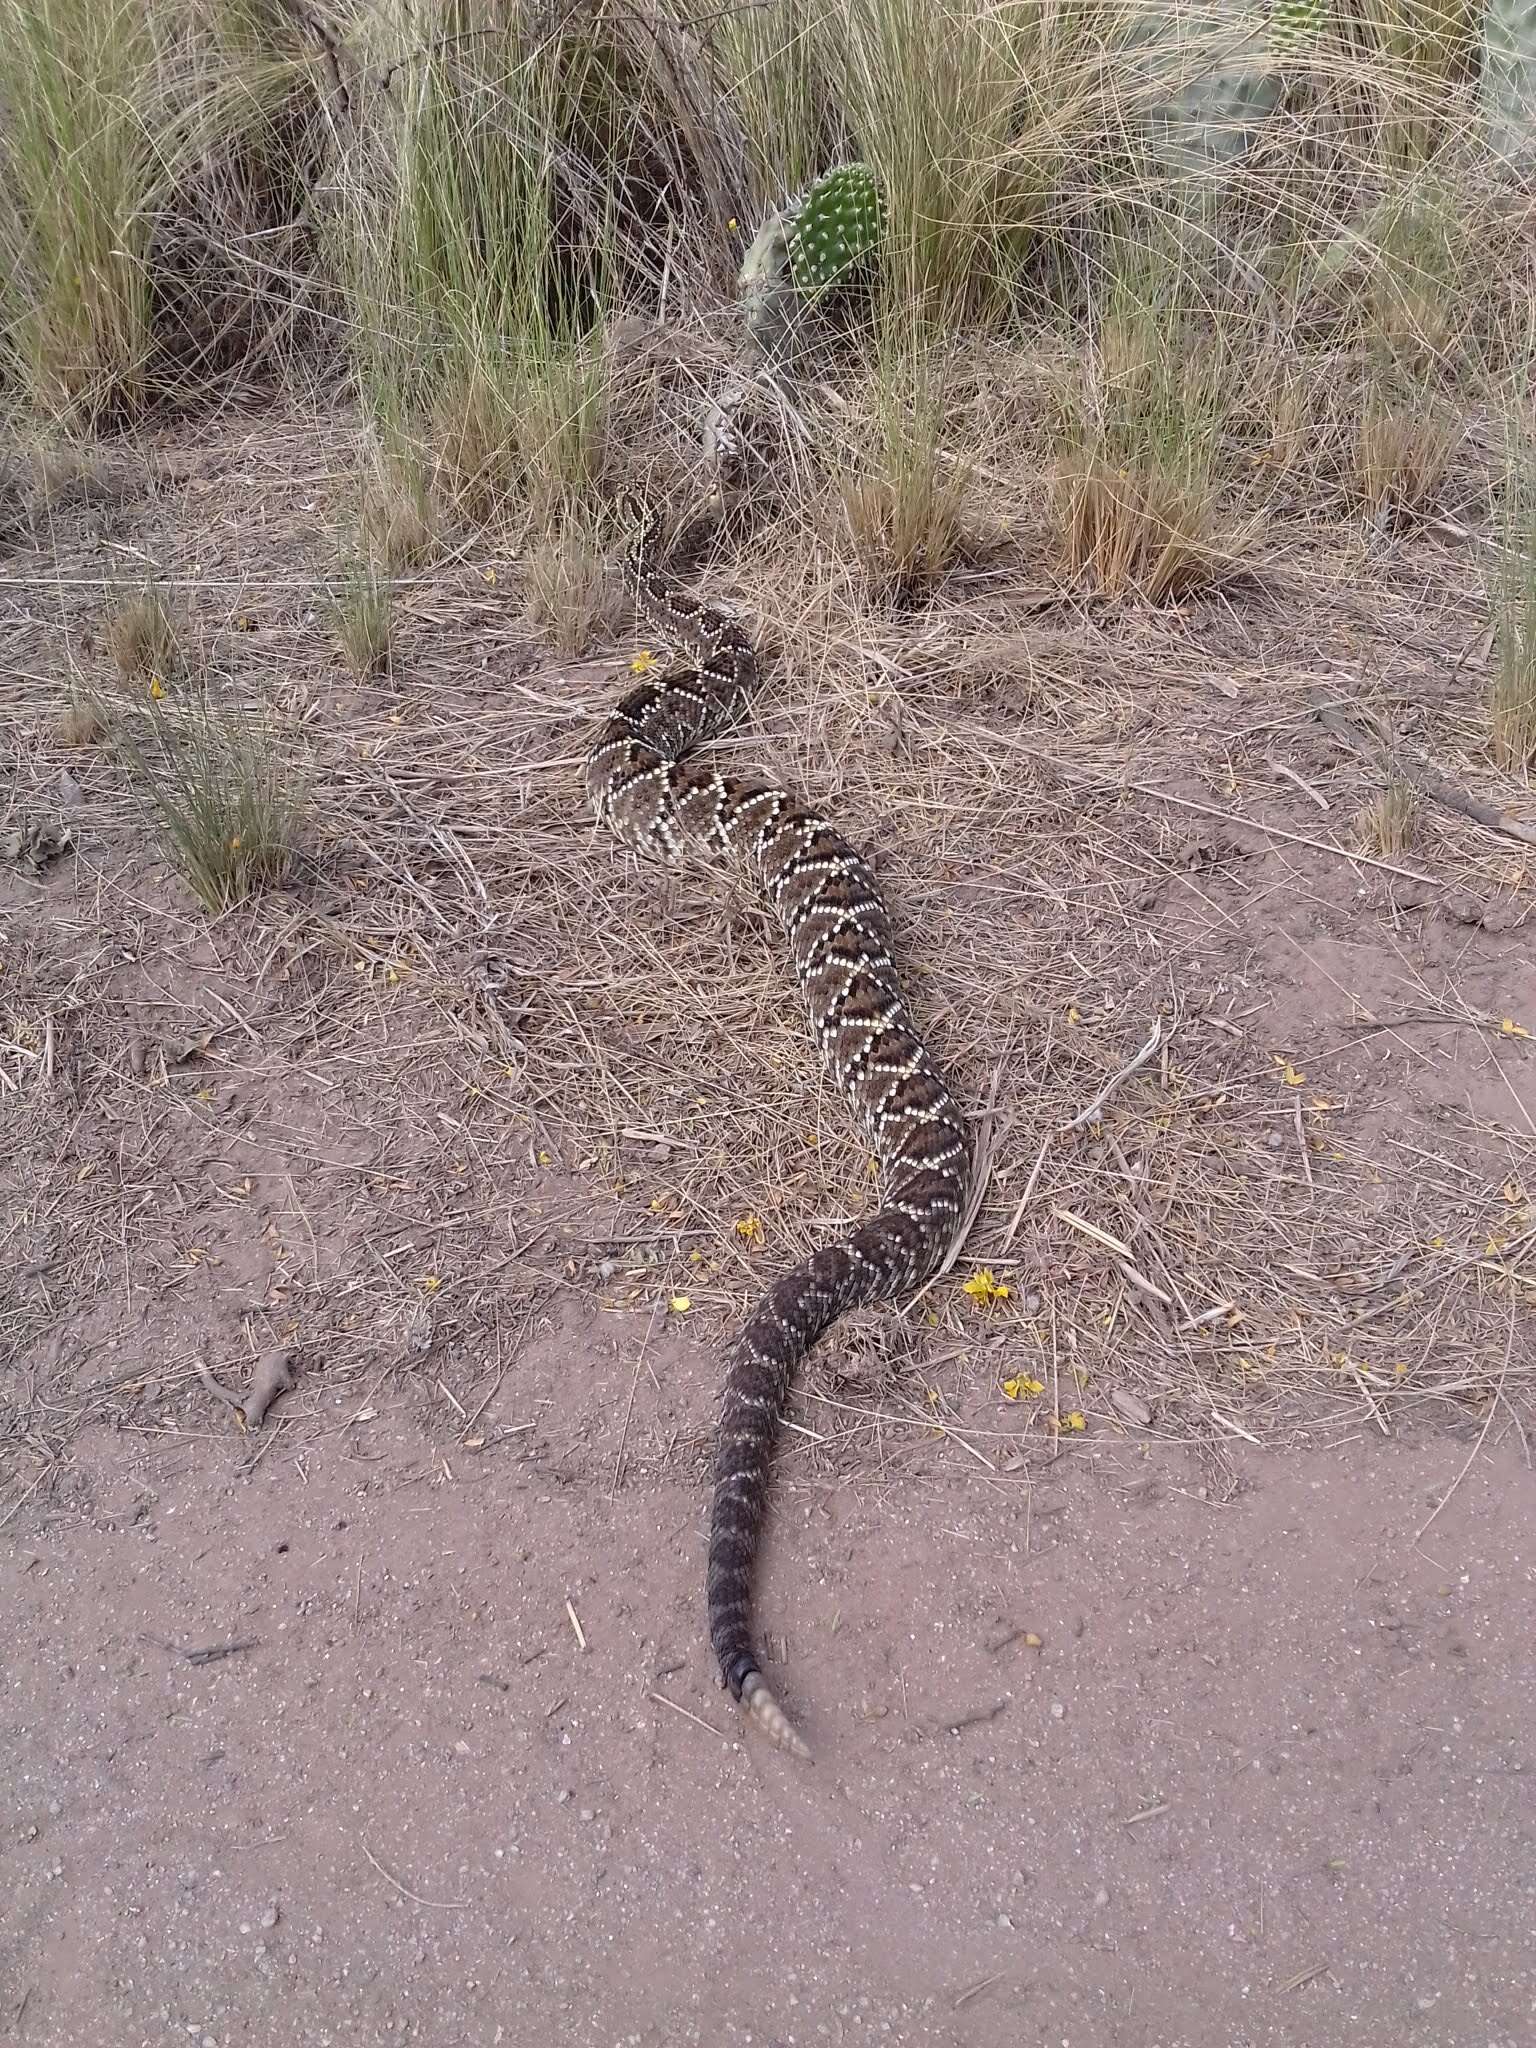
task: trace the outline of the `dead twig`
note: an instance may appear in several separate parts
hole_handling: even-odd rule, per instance
[[[435,1901],[424,1898],[408,1887],[376,1858],[366,1843],[359,1838],[359,1844],[366,1858],[378,1873],[404,1897],[420,1907],[435,1910],[467,1910],[469,1902]]]

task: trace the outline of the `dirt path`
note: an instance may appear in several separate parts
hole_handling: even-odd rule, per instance
[[[15,1800],[1,1859],[5,2035],[28,2048],[409,2040],[438,2044],[903,2042],[1127,2048],[1517,2048],[1534,2017],[1536,1487],[1513,1435],[1468,1462],[1470,1439],[1364,1440],[1288,1459],[1253,1456],[1225,1501],[1186,1452],[1080,1446],[1032,1488],[930,1469],[912,1488],[789,1486],[769,1585],[776,1612],[794,1614],[794,1689],[820,1760],[809,1772],[742,1740],[709,1678],[696,1620],[700,1500],[690,1483],[594,1484],[527,1456],[446,1458],[388,1405],[375,1421],[239,1479],[227,1443],[88,1435],[76,1466],[76,1493],[6,1557],[5,1747]],[[185,1651],[244,1645],[199,1665]]]
[[[479,534],[401,582],[389,672],[349,675],[325,626],[354,458],[307,415],[171,433],[135,486],[99,508],[56,505],[5,544],[0,656],[0,839],[53,854],[0,870],[0,1745],[13,1812],[0,1842],[0,2045],[41,2048],[417,2041],[438,2048],[907,2043],[992,2048],[1516,2048],[1536,2019],[1533,1509],[1536,982],[1527,848],[1431,803],[1399,859],[1365,851],[1378,770],[1315,716],[1319,702],[1383,716],[1443,778],[1524,819],[1530,790],[1494,773],[1482,735],[1483,574],[1453,533],[1306,543],[1230,603],[1038,610],[1031,553],[909,615],[818,613],[792,521],[710,575],[785,642],[742,751],[831,805],[889,888],[919,1004],[969,1105],[990,1105],[993,1171],[959,1269],[917,1304],[846,1320],[802,1375],[778,1470],[763,1616],[814,1770],[747,1743],[711,1680],[700,1612],[709,1451],[724,1349],[763,1283],[867,1208],[876,1186],[791,998],[775,933],[736,885],[664,888],[595,836],[578,777],[597,711],[626,685],[629,640],[561,666],[529,635],[518,563]],[[308,808],[288,883],[212,917],[190,892],[120,745],[161,702],[103,652],[146,563],[185,604],[184,668],[165,702],[263,705]],[[261,1433],[243,1440],[206,1376],[238,1386],[277,1348],[301,1368]],[[1173,1036],[1081,1123],[1157,1020]]]

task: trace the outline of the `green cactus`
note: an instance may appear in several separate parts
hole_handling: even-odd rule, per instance
[[[777,359],[789,354],[798,315],[826,291],[847,282],[876,249],[883,229],[883,207],[872,171],[862,163],[848,163],[828,171],[762,223],[749,248],[739,274],[738,289],[749,338],[763,356]]]
[[[1495,154],[1516,169],[1529,169],[1536,154],[1536,0],[1485,0],[1482,69],[1482,96],[1487,142]]]
[[[1213,172],[1237,162],[1250,153],[1260,129],[1278,102],[1282,82],[1271,52],[1270,37],[1244,0],[1207,0],[1195,10],[1180,10],[1170,19],[1158,11],[1140,15],[1134,39],[1173,62],[1175,76],[1166,97],[1152,109],[1152,129],[1172,166],[1187,176]],[[1197,67],[1184,77],[1181,58],[1192,46],[1198,54]]]
[[[1269,47],[1272,55],[1279,58],[1296,54],[1314,40],[1321,27],[1325,11],[1325,0],[1271,0],[1269,32]]]
[[[850,272],[875,250],[883,228],[883,208],[874,176],[867,165],[855,162],[842,165],[817,179],[799,198],[786,225],[790,271],[797,290],[816,294],[846,279]]]

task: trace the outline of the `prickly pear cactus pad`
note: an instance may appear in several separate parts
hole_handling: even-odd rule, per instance
[[[1536,0],[1485,0],[1482,88],[1489,143],[1497,155],[1526,172],[1536,158]]]
[[[1270,49],[1275,56],[1293,55],[1302,50],[1315,38],[1321,26],[1325,10],[1325,0],[1272,0],[1269,35]]]
[[[877,247],[883,227],[883,208],[875,179],[867,164],[849,163],[827,173],[811,185],[788,214],[786,228],[791,279],[800,292],[820,292],[839,282]]]

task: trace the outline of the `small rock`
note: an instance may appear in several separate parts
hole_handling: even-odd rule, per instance
[[[1109,1904],[1110,1895],[1107,1889],[1101,1887],[1096,1891],[1093,1901],[1095,1908],[1101,1909]]]
[[[280,1914],[278,1904],[274,1901],[261,1916],[259,1924],[262,1930],[269,1931],[275,1928],[279,1922]]]
[[[1014,1924],[1010,1916],[1001,1912],[997,1917],[997,1924],[1000,1930],[1013,1931]]]
[[[1139,1397],[1125,1390],[1116,1388],[1110,1391],[1111,1403],[1122,1418],[1138,1427],[1148,1427],[1152,1421],[1152,1413],[1148,1404]]]
[[[1057,1721],[1064,1719],[1066,1711],[1065,1704],[1057,1700],[1050,1703],[1050,1716]]]
[[[579,1812],[579,1819],[584,1823],[590,1823],[594,1821],[596,1816],[594,1810],[590,1808],[582,1808]]]
[[[1454,891],[1446,896],[1444,903],[1445,913],[1453,919],[1468,926],[1480,926],[1484,921],[1486,907],[1478,898],[1464,891]]]

